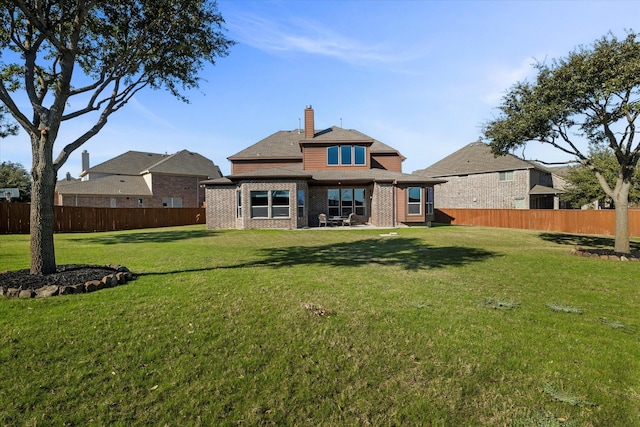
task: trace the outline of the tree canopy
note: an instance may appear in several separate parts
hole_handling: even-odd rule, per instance
[[[600,203],[600,207],[613,207],[614,203],[604,191],[598,181],[594,173],[588,168],[582,164],[577,164],[569,167],[564,177],[570,185],[565,190],[561,197],[564,201],[568,202],[575,207],[580,207],[598,202]],[[603,176],[610,186],[615,186],[619,165],[612,151],[606,147],[593,147],[590,151],[589,156],[593,164],[601,171]],[[637,205],[640,200],[640,171],[637,168],[632,178],[632,184],[629,191],[629,201],[631,205]]]
[[[206,64],[215,64],[216,59],[227,55],[233,42],[225,37],[223,19],[214,0],[0,0],[0,60],[0,99],[14,119],[28,133],[32,149],[31,268],[32,273],[51,273],[56,271],[53,243],[53,197],[57,173],[70,154],[98,133],[106,124],[109,116],[123,107],[143,88],[164,89],[186,102],[185,91],[198,87],[201,72]],[[62,124],[82,116],[95,121],[75,140],[61,141],[62,147],[54,159],[54,147]]]
[[[640,46],[637,33],[630,32],[620,41],[610,33],[594,42],[592,46],[581,46],[563,58],[554,60],[550,63],[538,62],[535,66],[537,76],[534,82],[524,81],[516,83],[505,95],[499,108],[500,116],[483,125],[483,134],[495,154],[501,155],[534,141],[548,145],[566,154],[592,172],[606,195],[614,202],[616,209],[616,228],[615,251],[629,252],[628,215],[628,196],[632,178],[635,172],[640,155],[640,147],[636,138],[636,120],[640,111]],[[605,147],[611,150],[617,162],[615,181],[611,184],[606,178],[606,171],[590,157],[585,145],[596,148]]]
[[[16,201],[25,202],[30,201],[31,187],[31,180],[28,172],[20,163],[6,162],[2,162],[0,165],[0,188],[18,188],[21,197]]]
[[[5,138],[8,136],[17,134],[19,128],[15,122],[11,122],[8,118],[8,111],[5,106],[0,104],[0,138]]]

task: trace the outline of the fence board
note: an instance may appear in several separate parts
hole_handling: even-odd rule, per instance
[[[615,235],[615,210],[531,210],[509,209],[473,209],[443,208],[435,210],[435,222],[457,225],[466,225],[523,229],[593,235]],[[629,233],[631,237],[640,237],[640,209],[629,209]]]
[[[199,224],[205,224],[205,208],[100,208],[61,206],[54,206],[54,232],[80,232],[113,231]],[[30,205],[23,203],[0,203],[0,234],[28,234],[30,222]]]

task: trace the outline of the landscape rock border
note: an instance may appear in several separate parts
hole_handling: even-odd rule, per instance
[[[7,298],[20,298],[24,299],[35,298],[40,298],[63,295],[89,293],[104,289],[123,285],[130,281],[135,279],[134,274],[126,267],[118,265],[107,265],[106,267],[114,270],[114,273],[106,275],[99,280],[90,280],[83,283],[72,285],[48,285],[35,289],[22,289],[13,287],[9,288],[4,291],[0,287],[0,295],[4,294]]]
[[[640,257],[634,254],[624,254],[616,253],[612,251],[608,250],[586,249],[575,247],[570,252],[571,255],[594,258],[617,261],[634,262],[640,261]]]

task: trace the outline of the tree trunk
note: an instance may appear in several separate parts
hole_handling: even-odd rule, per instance
[[[52,155],[52,150],[47,148],[48,144],[43,143],[47,136],[32,136],[32,194],[30,214],[30,251],[31,259],[30,274],[50,274],[56,272],[56,265],[54,245],[54,195],[56,180],[56,173],[53,166]]]
[[[615,193],[614,204],[615,202],[615,246],[614,251],[620,253],[629,253],[630,251],[629,231],[628,220],[628,195],[629,185],[623,185],[621,191]]]

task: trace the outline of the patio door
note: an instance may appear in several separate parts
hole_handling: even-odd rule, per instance
[[[352,213],[361,216],[365,215],[365,188],[342,188],[340,189],[328,189],[327,196],[328,215],[345,217]]]

